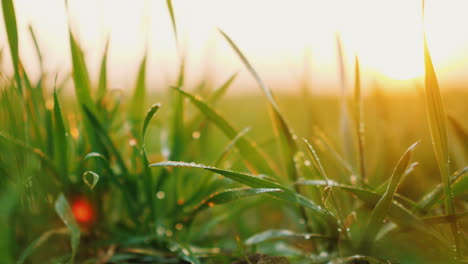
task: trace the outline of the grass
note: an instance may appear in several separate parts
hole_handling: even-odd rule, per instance
[[[43,87],[46,79],[55,78],[54,73],[42,72],[39,80],[33,83],[21,66],[13,1],[2,0],[2,7],[15,76],[0,80],[0,223],[4,228],[0,229],[0,259],[5,263],[226,263],[251,259],[254,253],[285,256],[293,263],[463,263],[467,256],[468,194],[466,128],[466,92],[441,93],[427,44],[424,47],[426,68],[425,101],[418,95],[392,95],[376,88],[368,96],[361,93],[359,64],[356,58],[354,95],[346,94],[344,66],[341,43],[337,37],[343,95],[327,97],[304,93],[315,111],[311,113],[303,98],[290,95],[275,96],[236,42],[224,32],[219,31],[260,87],[262,97],[224,97],[238,73],[232,74],[216,87],[194,89],[185,83],[186,68],[181,50],[179,76],[168,85],[168,97],[153,96],[146,83],[147,52],[143,58],[130,95],[122,100],[113,95],[107,83],[107,61],[108,41],[102,58],[97,85],[92,85],[83,52],[71,29],[69,35],[75,98],[62,94],[63,81],[54,87]],[[167,5],[177,43],[176,11],[169,0]],[[40,42],[30,27],[37,54],[41,59]],[[268,111],[261,109],[266,98]],[[418,146],[404,147],[421,140]],[[444,103],[450,114],[447,121]]]

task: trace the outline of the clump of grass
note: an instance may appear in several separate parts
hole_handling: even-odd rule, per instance
[[[462,238],[467,212],[456,212],[456,208],[466,208],[467,169],[463,168],[451,175],[449,145],[444,111],[437,80],[426,42],[425,47],[426,77],[426,102],[432,141],[443,183],[424,190],[424,196],[406,189],[415,187],[414,182],[429,179],[415,176],[433,174],[430,157],[414,155],[419,162],[410,162],[416,144],[411,145],[399,160],[392,173],[381,168],[372,169],[372,160],[364,158],[364,124],[374,123],[363,110],[367,99],[361,95],[359,63],[356,58],[353,120],[347,114],[346,94],[337,100],[305,100],[318,103],[317,109],[338,103],[342,125],[337,132],[314,125],[302,130],[305,144],[299,144],[293,126],[299,131],[306,125],[288,123],[280,101],[267,86],[240,48],[225,32],[220,32],[260,87],[266,99],[274,132],[254,125],[263,117],[256,115],[251,127],[239,130],[232,121],[239,116],[223,113],[229,104],[249,106],[248,98],[240,100],[223,97],[238,74],[233,74],[215,89],[197,89],[194,93],[185,81],[186,67],[179,47],[179,76],[168,85],[169,99],[159,98],[162,103],[148,104],[154,100],[145,85],[148,50],[142,60],[131,95],[122,102],[111,94],[107,79],[108,40],[102,57],[98,85],[92,85],[78,38],[69,28],[73,83],[77,95],[73,98],[61,95],[61,84],[51,89],[42,86],[51,74],[42,71],[40,81],[31,82],[19,59],[16,20],[12,0],[1,0],[15,74],[14,78],[1,84],[0,113],[3,118],[0,124],[0,224],[9,228],[0,230],[0,258],[6,263],[144,263],[231,263],[236,260],[251,260],[254,253],[286,256],[295,263],[452,263],[455,255],[461,260],[466,241]],[[76,216],[76,201],[87,202],[86,213],[92,216],[88,222]],[[177,44],[178,42],[176,16],[171,0],[166,0]],[[463,138],[463,124],[452,120],[458,138]],[[366,130],[366,140],[381,136],[382,131]],[[451,227],[454,243],[445,240],[445,224]],[[41,57],[40,42],[30,27],[37,53]],[[347,151],[353,145],[357,146],[358,166],[354,166],[354,154]],[[339,47],[340,67],[343,83],[345,78],[342,51]],[[424,129],[415,129],[412,133],[424,136]],[[277,149],[261,142],[278,142]],[[457,253],[451,255],[452,244],[456,245]],[[359,185],[351,179],[360,175]],[[405,185],[406,190],[398,191],[398,185]],[[337,122],[330,113],[329,123]],[[336,133],[343,139],[333,141]],[[353,133],[357,135],[356,142],[351,141]],[[398,110],[409,116],[409,110]],[[414,185],[402,183],[405,178]],[[355,129],[348,127],[354,121]],[[256,98],[251,104],[258,105]],[[445,207],[445,214],[439,213]]]

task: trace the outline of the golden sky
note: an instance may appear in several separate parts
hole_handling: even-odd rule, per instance
[[[380,78],[404,80],[419,77],[423,73],[421,0],[173,0],[179,30],[180,46],[187,59],[187,73],[189,83],[195,84],[209,72],[218,84],[233,73],[239,71],[238,90],[243,86],[253,88],[254,83],[236,56],[216,31],[219,27],[228,34],[244,52],[267,83],[280,89],[291,89],[300,85],[303,76],[307,76],[316,90],[332,89],[339,84],[337,68],[336,33],[341,33],[347,64],[348,80],[352,77],[354,55],[358,55],[362,65],[364,80],[373,81]],[[70,68],[70,60],[67,31],[69,19],[75,34],[84,48],[91,76],[96,78],[100,59],[107,37],[111,39],[109,59],[109,79],[114,88],[132,87],[138,66],[146,46],[149,51],[149,82],[155,87],[172,84],[177,70],[178,57],[165,0],[69,0],[69,16],[66,11],[64,0],[15,0],[20,35],[20,46],[21,56],[30,74],[38,74],[37,62],[32,42],[27,30],[29,23],[35,28],[43,52],[47,70],[64,75]],[[442,82],[459,81],[468,69],[468,0],[426,0],[426,28],[429,43],[436,69]],[[2,19],[0,34],[0,47],[7,48],[6,35]]]

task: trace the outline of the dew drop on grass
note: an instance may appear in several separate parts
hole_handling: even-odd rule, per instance
[[[182,252],[183,254],[188,256],[189,254],[190,256],[190,252],[185,248],[182,248]]]
[[[167,237],[172,237],[173,233],[171,230],[167,230],[165,233]]]
[[[328,253],[324,251],[323,251],[318,255],[321,257],[327,257],[328,255]]]
[[[135,147],[137,144],[137,140],[135,138],[131,138],[129,141],[129,145],[132,147]]]
[[[156,197],[161,200],[165,198],[165,193],[163,191],[159,191],[156,193]]]
[[[194,131],[192,134],[192,138],[195,139],[199,139],[201,135],[199,131]]]
[[[305,234],[304,237],[304,239],[308,240],[311,239],[312,235],[311,237],[311,234]]]
[[[160,227],[157,227],[156,231],[158,235],[163,235],[165,233],[165,229],[163,227],[159,226]]]
[[[311,166],[311,161],[309,160],[305,160],[304,163],[304,165],[308,167]]]
[[[183,229],[183,224],[179,223],[178,222],[175,226],[175,229],[179,231]]]
[[[166,159],[168,158],[170,154],[170,150],[167,148],[163,148],[161,153]]]

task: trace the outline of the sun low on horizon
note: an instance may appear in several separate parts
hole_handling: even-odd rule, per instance
[[[468,20],[464,13],[468,6],[467,1],[455,0],[444,1],[436,0],[426,1],[426,21],[423,27],[421,0],[381,0],[331,1],[299,0],[287,1],[273,0],[202,0],[198,1],[174,0],[179,38],[178,46],[174,39],[169,15],[164,1],[86,0],[68,0],[68,13],[63,0],[48,0],[38,1],[16,0],[22,53],[22,60],[32,61],[28,70],[37,73],[33,44],[29,36],[28,25],[33,24],[44,54],[45,67],[51,71],[70,69],[67,34],[68,22],[85,49],[91,72],[96,72],[106,41],[110,39],[110,79],[117,87],[132,85],[137,66],[147,47],[150,57],[148,67],[156,74],[149,76],[149,80],[156,85],[163,85],[177,74],[178,53],[183,52],[191,69],[187,78],[194,83],[208,74],[218,81],[227,77],[220,72],[235,72],[243,69],[240,62],[219,35],[218,28],[228,33],[251,60],[256,68],[267,81],[275,83],[300,83],[302,78],[310,78],[316,87],[335,85],[339,82],[337,50],[337,35],[342,41],[347,75],[352,76],[354,56],[359,58],[364,79],[374,80],[378,78],[401,81],[417,79],[423,75],[423,28],[426,32],[435,65],[442,77],[452,81],[462,81],[462,74],[467,64],[468,31],[465,26]],[[6,32],[0,32],[0,44],[7,52]],[[240,79],[246,82],[253,82],[247,74],[243,74]]]

